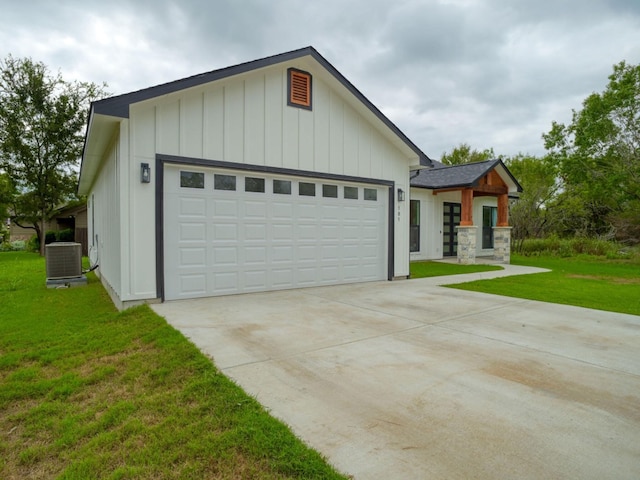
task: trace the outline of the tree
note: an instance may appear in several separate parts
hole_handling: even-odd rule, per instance
[[[553,227],[555,222],[554,211],[550,207],[554,202],[558,189],[558,184],[556,180],[557,171],[553,162],[546,158],[541,158],[521,154],[514,157],[506,159],[505,163],[513,175],[517,178],[523,189],[518,200],[510,206],[510,215],[514,241],[522,241],[527,238],[539,238],[545,236]]]
[[[456,147],[448,154],[444,152],[441,158],[441,162],[446,165],[456,165],[475,162],[479,162],[494,159],[495,156],[493,148],[480,151],[473,149],[466,143],[462,143]]]
[[[558,166],[563,192],[559,199],[575,203],[576,196],[582,200],[582,207],[580,224],[587,234],[604,234],[616,227],[618,236],[623,239],[639,241],[640,227],[640,65],[628,65],[623,61],[613,67],[605,92],[593,93],[584,100],[580,111],[573,111],[571,124],[567,125],[553,122],[551,130],[543,136],[550,157]]]
[[[8,238],[8,232],[6,228],[6,221],[9,217],[9,213],[10,207],[13,202],[14,194],[13,186],[8,175],[5,173],[0,172],[0,244]]]
[[[89,102],[105,95],[104,84],[100,86],[93,83],[64,81],[60,74],[52,75],[43,63],[35,62],[29,58],[17,59],[10,55],[0,63],[0,168],[6,172],[18,193],[14,201],[12,218],[15,222],[34,229],[40,241],[42,255],[44,251],[44,226],[54,210],[74,195],[76,188],[77,167],[84,141],[83,132],[86,122]]]

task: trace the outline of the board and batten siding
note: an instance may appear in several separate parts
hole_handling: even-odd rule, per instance
[[[116,137],[111,143],[103,159],[100,169],[93,186],[88,196],[87,207],[88,248],[97,250],[97,260],[99,268],[96,272],[112,297],[117,296],[113,301],[117,304],[121,299],[122,283],[120,255],[121,251],[120,224],[121,188],[119,174],[122,166],[120,161],[118,140]]]
[[[395,277],[409,274],[408,231],[408,201],[409,165],[418,161],[409,158],[389,141],[350,104],[323,79],[323,74],[306,67],[313,76],[313,111],[287,106],[287,65],[278,65],[131,105],[129,122],[131,182],[129,190],[132,220],[128,223],[130,229],[131,259],[139,264],[133,271],[150,273],[142,278],[132,278],[131,296],[145,295],[155,288],[155,260],[153,216],[155,172],[152,171],[152,184],[142,185],[138,182],[140,162],[155,165],[156,153],[180,156],[378,179],[392,180],[407,192],[407,201],[395,205],[395,247],[394,251]]]
[[[286,69],[259,71],[233,79],[187,90],[131,106],[133,154],[136,158],[154,159],[156,153],[233,162],[374,178],[389,178],[401,174],[406,175],[407,158],[380,134],[337,93],[331,90],[321,79],[314,76],[313,111],[286,106]]]

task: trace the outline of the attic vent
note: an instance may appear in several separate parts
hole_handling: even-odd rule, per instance
[[[311,91],[311,82],[312,78],[310,73],[291,68],[288,71],[288,91],[289,95],[288,100],[288,105],[307,109],[311,110],[312,106]]]
[[[81,243],[65,242],[55,242],[45,246],[46,266],[46,273],[47,279],[58,279],[78,277],[82,277],[82,267],[81,263],[82,257]]]

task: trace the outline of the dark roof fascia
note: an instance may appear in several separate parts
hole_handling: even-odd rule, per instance
[[[475,186],[470,183],[463,183],[459,184],[449,184],[445,186],[440,186],[436,187],[436,186],[414,185],[410,185],[411,188],[420,188],[437,191],[438,190],[464,188],[468,188],[473,186]]]
[[[321,65],[395,134],[412,150],[417,154],[421,165],[432,166],[431,159],[423,152],[390,120],[374,105],[328,61],[313,47],[309,46],[300,49],[204,73],[167,83],[93,102],[91,106],[91,113],[123,118],[129,118],[129,106],[135,103],[233,76],[307,56],[311,56]]]

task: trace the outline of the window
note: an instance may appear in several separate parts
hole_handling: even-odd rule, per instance
[[[290,195],[291,193],[291,181],[285,180],[273,180],[273,192],[276,194],[283,194]]]
[[[299,182],[299,195],[302,196],[315,196],[315,184],[313,183]]]
[[[180,186],[184,188],[193,188],[204,189],[204,173],[199,172],[180,171]]]
[[[410,200],[410,252],[420,252],[420,200]]]
[[[214,174],[214,189],[219,190],[223,190],[236,191],[236,176],[231,175]]]
[[[331,185],[323,184],[322,188],[323,192],[323,197],[332,198],[337,198],[338,196],[338,189],[337,185]]]
[[[245,177],[245,192],[252,192],[265,193],[265,178]]]
[[[364,191],[364,200],[377,201],[377,190],[373,189],[365,188]]]
[[[487,206],[483,206],[483,215],[482,238],[482,249],[489,249],[494,248],[494,244],[493,227],[495,227],[497,222],[497,207]]]
[[[357,187],[353,187],[345,186],[344,189],[344,198],[347,199],[358,199],[358,189]]]
[[[291,68],[288,71],[288,105],[311,110],[312,106],[311,90],[312,84],[311,82],[312,78],[310,73]]]

